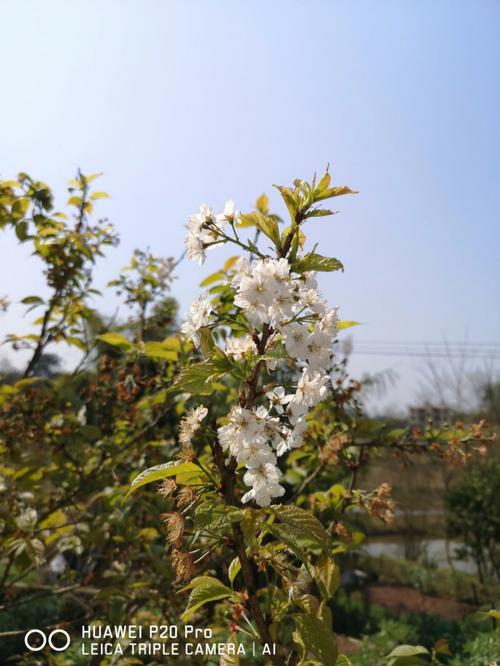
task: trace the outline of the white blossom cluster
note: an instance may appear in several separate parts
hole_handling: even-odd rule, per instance
[[[187,225],[187,234],[185,239],[186,251],[188,258],[197,261],[200,265],[204,263],[206,256],[206,251],[212,247],[214,243],[220,240],[220,234],[227,223],[235,223],[239,220],[240,214],[235,210],[233,201],[230,198],[225,204],[223,212],[215,215],[207,204],[202,204],[198,213],[191,215]]]
[[[267,340],[264,355],[281,344],[302,372],[294,389],[288,393],[284,386],[275,386],[266,393],[262,404],[249,407],[234,405],[227,416],[228,423],[218,428],[218,439],[224,450],[247,468],[243,482],[251,488],[242,498],[243,503],[253,500],[260,506],[268,506],[273,498],[281,496],[286,492],[280,482],[283,475],[277,465],[277,458],[290,450],[300,447],[307,427],[306,418],[308,411],[326,397],[330,380],[328,373],[332,360],[332,345],[337,333],[337,308],[329,309],[319,293],[314,273],[293,273],[287,259],[260,258],[251,261],[242,256],[234,265],[231,283],[235,293],[234,302],[249,322],[249,334],[242,337],[233,337],[226,340],[226,354],[237,362],[249,354],[259,353],[253,338],[266,332]],[[211,323],[211,307],[208,295],[203,295],[192,304],[187,318],[182,327],[182,333],[198,345],[199,329]],[[199,214],[191,217],[187,240],[188,256],[199,260],[200,252],[193,251],[195,228],[203,231],[202,215],[208,214],[208,207],[202,206]],[[267,355],[266,361],[269,372],[275,368],[277,360]],[[235,211],[231,201],[229,211]],[[208,225],[221,223],[216,221]]]

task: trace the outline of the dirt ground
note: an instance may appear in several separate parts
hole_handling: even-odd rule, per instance
[[[384,583],[373,583],[368,588],[368,599],[370,603],[380,606],[394,613],[410,612],[425,613],[438,616],[450,621],[463,619],[467,615],[472,613],[476,610],[474,606],[452,599],[440,598],[425,594],[413,588]]]

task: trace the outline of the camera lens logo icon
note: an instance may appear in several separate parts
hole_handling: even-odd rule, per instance
[[[24,641],[25,645],[31,652],[36,652],[43,650],[48,643],[49,647],[54,651],[58,652],[66,650],[70,644],[71,640],[69,633],[62,629],[55,629],[48,634],[38,629],[31,629],[25,634]],[[61,642],[61,638],[55,644],[54,638],[60,634],[66,641],[64,645],[58,644]]]

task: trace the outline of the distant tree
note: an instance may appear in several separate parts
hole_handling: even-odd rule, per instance
[[[498,547],[500,540],[500,464],[491,462],[487,464],[477,464],[471,468],[470,472],[448,490],[446,494],[447,520],[447,529],[450,537],[462,539],[464,546],[464,554],[470,555],[476,563],[479,577],[482,582],[490,576],[500,579],[500,551]]]

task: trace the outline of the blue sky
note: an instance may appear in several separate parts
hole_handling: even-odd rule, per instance
[[[202,201],[218,207],[231,195],[240,209],[248,209],[263,190],[279,205],[270,185],[318,173],[329,161],[334,180],[361,191],[357,196],[336,200],[340,215],[317,220],[309,225],[309,240],[345,263],[346,273],[323,276],[321,284],[327,299],[340,306],[342,317],[363,322],[353,333],[355,341],[447,340],[500,341],[499,120],[500,4],[494,0],[390,0],[341,2],[314,0],[233,1],[213,0],[48,0],[0,0],[2,23],[2,102],[0,106],[0,175],[9,179],[21,169],[50,183],[60,194],[77,169],[105,172],[99,186],[113,195],[99,210],[116,224],[123,242],[97,270],[98,287],[111,280],[135,247],[151,247],[157,254],[178,256],[182,250],[183,223]],[[39,290],[38,265],[11,237],[3,234],[0,294],[8,293],[13,301]],[[352,369],[358,373],[391,367],[401,374],[398,386],[385,398],[390,404],[412,402],[419,373],[416,360],[355,356]],[[207,268],[184,262],[179,268],[176,289],[183,311],[198,291],[197,283],[222,261],[224,253],[212,252]],[[15,304],[0,323],[2,333],[30,324]],[[109,297],[96,305],[109,313],[116,305]]]

